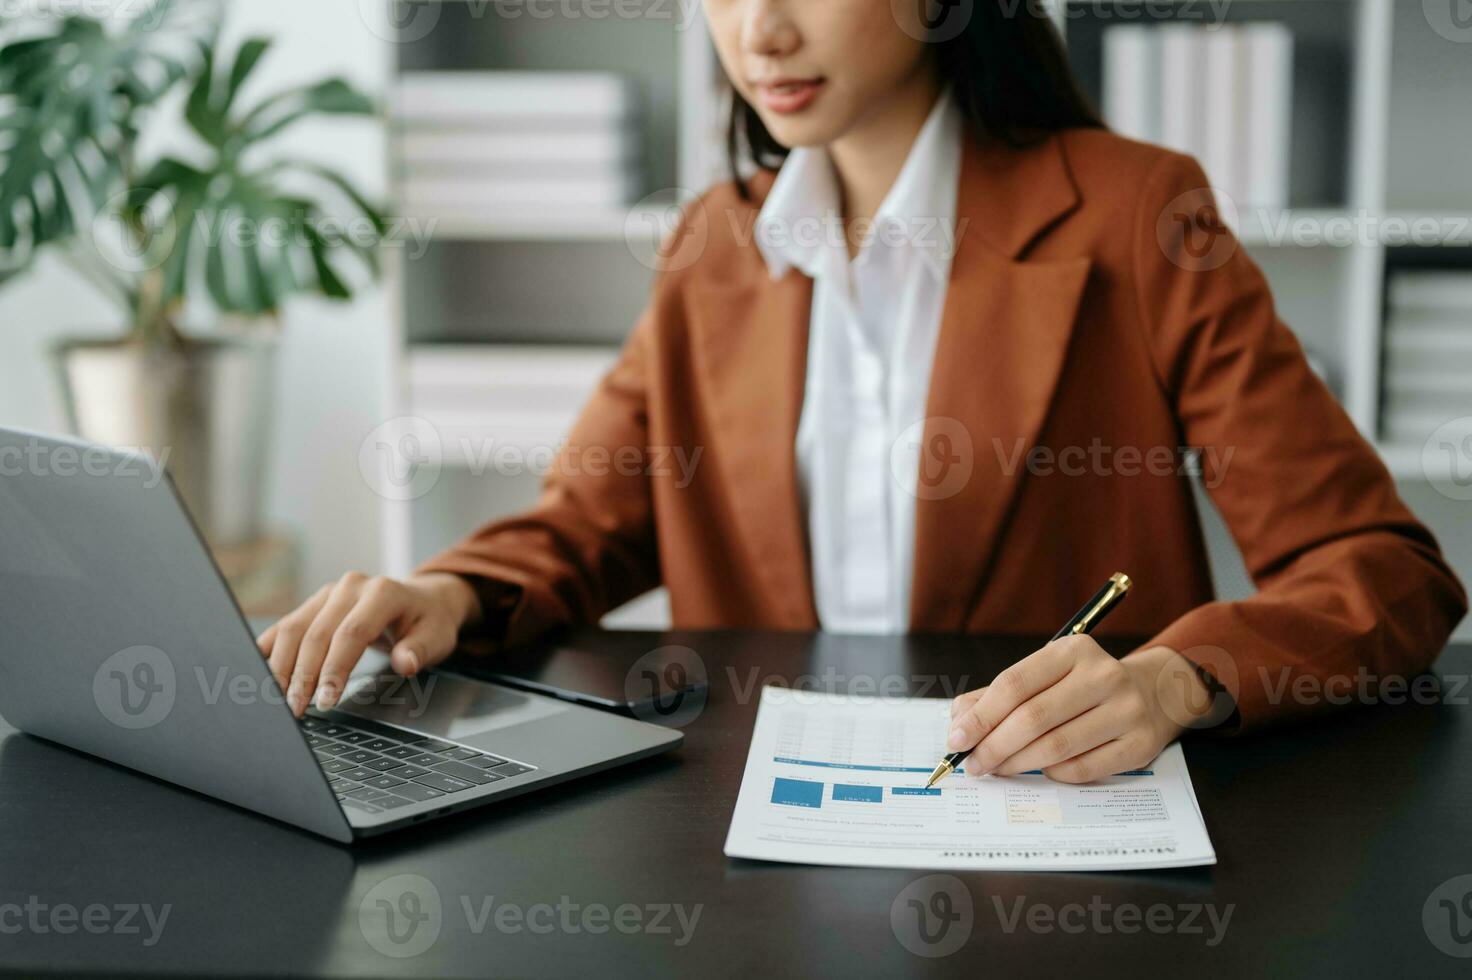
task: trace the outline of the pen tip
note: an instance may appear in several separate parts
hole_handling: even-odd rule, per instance
[[[937,766],[928,779],[925,788],[929,790],[932,786],[954,769],[947,762],[943,762]]]

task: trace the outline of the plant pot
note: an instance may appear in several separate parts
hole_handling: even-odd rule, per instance
[[[232,545],[252,540],[261,535],[273,416],[276,341],[272,337],[243,336],[191,339],[179,347],[149,347],[121,340],[73,339],[57,343],[53,350],[71,430],[90,442],[145,450],[164,465],[211,545]]]

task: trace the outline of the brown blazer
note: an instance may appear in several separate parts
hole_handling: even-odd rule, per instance
[[[1307,363],[1293,334],[1278,319],[1263,273],[1213,218],[1206,178],[1192,159],[1101,131],[1076,129],[1020,150],[969,138],[958,192],[958,240],[933,368],[916,523],[911,629],[1049,634],[1112,572],[1125,569],[1138,585],[1102,632],[1151,637],[1210,670],[1236,695],[1243,727],[1308,711],[1284,679],[1404,675],[1427,667],[1467,608],[1465,595],[1430,534],[1398,499],[1390,474]],[[731,184],[713,189],[685,216],[647,310],[571,432],[561,463],[530,513],[489,524],[421,568],[468,575],[505,615],[496,619],[507,643],[522,643],[560,624],[587,622],[660,583],[668,587],[676,627],[817,628],[804,524],[795,475],[794,440],[802,399],[812,281],[795,270],[773,282],[751,234],[772,175],[763,174],[743,202]],[[1180,446],[1204,449],[1204,477],[1260,591],[1246,602],[1216,602],[1189,478],[1180,474]]]

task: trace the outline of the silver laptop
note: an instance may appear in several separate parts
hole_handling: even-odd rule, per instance
[[[365,655],[336,709],[294,720],[230,591],[167,477],[145,456],[72,440],[0,428],[0,714],[17,728],[345,843],[499,800],[672,749],[683,741],[679,732],[537,694],[433,670],[407,680],[390,673],[382,650]]]

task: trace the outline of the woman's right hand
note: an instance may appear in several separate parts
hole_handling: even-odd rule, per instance
[[[258,643],[294,715],[300,718],[316,696],[319,707],[330,708],[339,701],[350,673],[366,649],[386,634],[392,639],[391,667],[405,678],[446,658],[454,651],[461,628],[481,618],[480,601],[471,585],[459,576],[442,573],[419,574],[401,580],[350,573],[323,588],[260,636]]]

